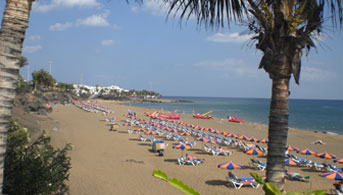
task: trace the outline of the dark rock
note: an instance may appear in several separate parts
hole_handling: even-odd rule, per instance
[[[46,106],[48,102],[53,103],[59,103],[63,104],[65,102],[70,102],[70,100],[73,96],[69,93],[63,93],[56,91],[46,91],[44,92],[37,93],[33,94],[30,92],[31,93],[21,94],[17,94],[15,102],[15,106],[19,107],[25,111],[27,112],[31,112],[36,113],[39,115],[46,115],[50,112],[52,111],[52,107]]]
[[[32,102],[29,102],[27,106],[29,109],[29,111],[35,112],[38,111],[41,106],[40,102],[36,101]]]
[[[37,113],[39,114],[37,115],[47,115],[48,113],[49,112],[45,109],[39,109]]]

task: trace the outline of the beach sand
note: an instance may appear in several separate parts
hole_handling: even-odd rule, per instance
[[[97,113],[88,113],[74,106],[57,105],[49,116],[35,116],[21,112],[15,109],[13,118],[25,124],[30,128],[46,129],[51,137],[53,145],[57,147],[62,147],[67,143],[73,143],[74,149],[70,153],[72,164],[69,183],[71,194],[100,194],[104,195],[119,194],[183,194],[179,190],[175,189],[166,182],[152,176],[153,170],[158,169],[164,171],[169,178],[177,178],[201,194],[263,194],[262,186],[257,189],[245,186],[238,190],[230,186],[226,180],[228,170],[218,169],[217,165],[228,161],[232,161],[246,166],[252,157],[245,154],[238,148],[223,146],[224,149],[230,150],[234,153],[230,157],[209,155],[202,150],[202,143],[198,141],[195,147],[183,152],[207,160],[198,166],[185,165],[181,166],[177,164],[177,159],[181,154],[180,150],[172,149],[172,145],[177,143],[157,136],[157,140],[163,140],[169,144],[163,157],[151,152],[151,142],[141,142],[137,134],[128,135],[127,130],[136,128],[130,127],[119,127],[114,131],[109,131],[109,122],[105,122],[104,117],[101,112]],[[339,157],[343,157],[343,137],[290,129],[288,143],[302,149],[309,148],[317,152],[326,152],[334,153]],[[194,119],[189,115],[181,115],[181,121],[196,124],[203,127],[210,127],[220,130],[242,135],[253,136],[259,139],[267,137],[267,127],[259,124],[237,124],[218,119],[208,120]],[[304,167],[287,167],[290,171],[299,173],[304,176],[310,176],[310,182],[306,183],[287,180],[285,187],[287,192],[302,192],[312,189],[332,189],[335,181],[326,179],[319,176],[320,172]],[[144,113],[152,110],[121,105],[117,102],[97,100],[101,104],[109,107],[116,112],[117,122],[125,122],[128,109],[137,113],[137,116],[148,120]],[[234,174],[240,177],[249,177],[249,173],[254,172],[264,176],[266,172],[247,168],[242,170],[232,170]],[[324,140],[325,145],[313,145],[312,142],[318,139]],[[311,156],[307,159],[317,162],[324,162],[325,160]],[[253,157],[265,162],[266,157]],[[289,152],[303,158],[307,158],[303,155]],[[29,118],[33,116],[32,121],[23,118]],[[334,164],[331,159],[325,161]],[[196,138],[189,136],[190,141]],[[341,163],[336,166],[342,167]]]

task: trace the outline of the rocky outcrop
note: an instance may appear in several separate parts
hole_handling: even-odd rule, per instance
[[[52,111],[52,105],[60,103],[62,104],[67,102],[68,103],[70,102],[69,101],[73,95],[69,93],[63,93],[55,91],[48,91],[50,92],[32,93],[21,93],[17,94],[14,104],[18,107],[22,109],[27,112],[31,112],[35,113],[39,115],[46,115],[50,112]]]

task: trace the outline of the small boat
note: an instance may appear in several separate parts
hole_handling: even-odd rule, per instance
[[[246,120],[241,120],[237,119],[237,116],[230,116],[229,118],[228,116],[228,121],[231,122],[240,123],[244,123],[245,121]]]
[[[174,114],[170,114],[169,116],[168,114],[168,119],[177,120],[179,120],[181,117],[178,115]]]
[[[180,116],[175,114],[170,114],[168,115],[162,114],[161,113],[157,115],[151,115],[150,117],[154,119],[167,120],[165,119],[175,120],[179,120],[181,117]]]
[[[193,113],[193,117],[199,119],[213,119],[213,117],[211,116],[206,116],[198,114],[194,115]]]

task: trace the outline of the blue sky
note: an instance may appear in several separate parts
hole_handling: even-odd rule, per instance
[[[23,49],[23,55],[29,59],[30,69],[24,67],[21,72],[26,80],[28,70],[30,72],[44,68],[49,71],[49,61],[52,62],[51,67],[52,74],[58,81],[70,83],[80,83],[82,78],[83,84],[106,86],[115,84],[125,89],[145,89],[157,91],[164,95],[185,96],[244,97],[270,98],[271,81],[263,70],[257,69],[262,54],[253,47],[246,46],[247,36],[238,36],[245,28],[232,25],[230,29],[206,30],[198,27],[193,19],[180,26],[178,19],[166,19],[166,12],[157,1],[146,1],[144,5],[138,5],[132,2],[128,4],[123,0],[41,0],[34,5]],[[328,37],[324,37],[321,45],[316,50],[312,50],[309,55],[302,58],[302,72],[299,87],[291,80],[291,98],[322,99],[343,99],[343,52],[343,34],[338,32],[334,33],[327,29]],[[1,12],[4,8],[6,1],[0,1]]]

